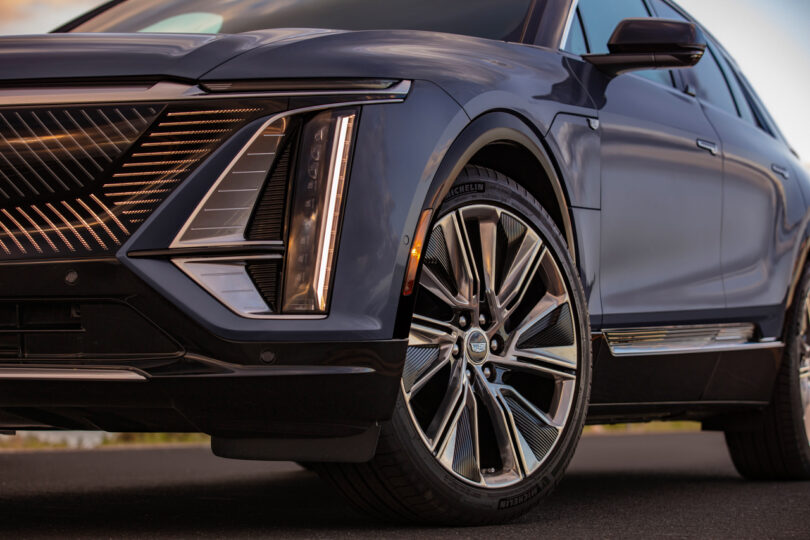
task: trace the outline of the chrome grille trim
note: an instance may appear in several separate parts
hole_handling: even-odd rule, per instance
[[[186,100],[202,101],[207,100],[269,98],[303,96],[375,96],[397,98],[405,98],[409,93],[412,85],[410,81],[404,80],[389,88],[383,89],[343,90],[284,91],[237,93],[209,93],[197,86],[168,82],[161,82],[149,85],[74,86],[50,88],[22,88],[0,89],[0,106],[59,105],[78,103],[132,103],[152,101],[164,102]],[[234,111],[247,112],[239,109],[229,109],[228,114]]]

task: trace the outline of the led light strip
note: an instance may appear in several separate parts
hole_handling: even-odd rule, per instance
[[[338,204],[342,201],[343,187],[347,173],[349,143],[352,137],[355,115],[342,116],[338,122],[338,137],[335,138],[329,175],[329,195],[327,212],[325,218],[325,226],[322,234],[317,283],[317,292],[320,310],[325,310],[329,283],[327,279],[331,269],[335,243],[337,238],[336,221]]]

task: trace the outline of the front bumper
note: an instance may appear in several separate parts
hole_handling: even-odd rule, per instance
[[[15,298],[0,302],[3,347],[0,360],[0,427],[8,429],[64,428],[115,431],[199,431],[222,437],[346,437],[362,432],[389,418],[396,398],[407,340],[355,341],[306,343],[227,340],[208,332],[148,286],[115,259],[91,261],[0,266],[0,283],[17,283]],[[98,374],[131,373],[124,381]],[[70,274],[79,277],[69,285],[65,278]],[[58,374],[73,372],[69,379]]]

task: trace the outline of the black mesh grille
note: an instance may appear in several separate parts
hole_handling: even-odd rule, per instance
[[[0,110],[0,260],[89,256],[112,252],[127,239],[180,182],[223,141],[246,123],[261,114],[262,107],[180,104],[167,108],[161,104],[142,105],[45,107]]]
[[[279,296],[280,287],[279,286],[281,262],[277,261],[263,262],[259,263],[248,263],[247,270],[249,275],[272,312],[278,312]]]

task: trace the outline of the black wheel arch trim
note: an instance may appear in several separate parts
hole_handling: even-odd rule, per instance
[[[543,170],[552,186],[564,225],[563,234],[575,265],[578,259],[575,232],[570,210],[569,196],[562,177],[550,151],[546,147],[541,138],[518,116],[509,112],[496,111],[486,113],[472,120],[451,145],[438,168],[427,194],[422,210],[438,208],[462,170],[480,150],[493,143],[506,142],[519,145],[532,153]]]
[[[459,133],[446,151],[427,191],[424,202],[418,215],[427,210],[434,211],[439,207],[461,172],[478,152],[487,146],[499,142],[508,142],[519,145],[532,153],[553,187],[555,196],[564,225],[563,234],[575,267],[579,270],[578,264],[576,235],[570,209],[569,196],[557,166],[542,140],[520,117],[510,112],[500,111],[490,111],[475,118]],[[394,336],[398,338],[408,337],[414,306],[414,295],[401,297],[394,328]]]

